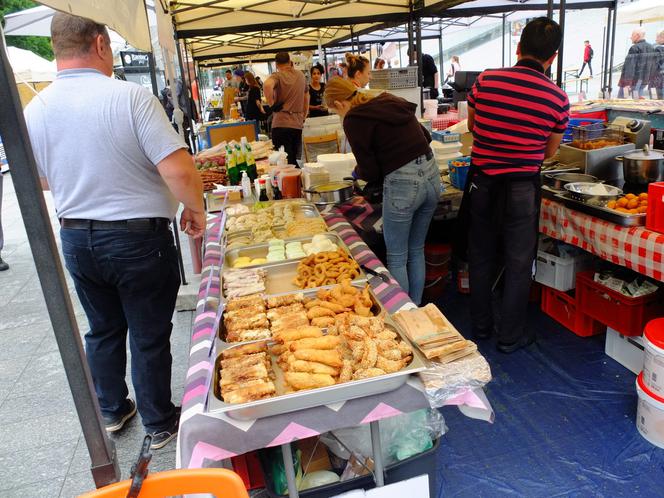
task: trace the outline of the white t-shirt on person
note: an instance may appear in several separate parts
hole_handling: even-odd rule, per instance
[[[56,210],[60,218],[103,220],[107,221],[151,217],[173,218],[177,212],[178,204],[155,166],[173,152],[186,146],[171,125],[159,100],[140,85],[111,78],[94,69],[73,69],[58,72],[56,80],[30,101],[24,112],[32,147],[40,174],[47,179],[54,198]]]

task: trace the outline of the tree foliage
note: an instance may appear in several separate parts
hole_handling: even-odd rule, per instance
[[[52,61],[54,57],[49,37],[37,36],[8,36],[6,39],[7,45],[16,47],[31,51],[44,58]],[[4,27],[4,15],[31,8],[38,6],[36,2],[29,0],[0,0],[0,21]]]

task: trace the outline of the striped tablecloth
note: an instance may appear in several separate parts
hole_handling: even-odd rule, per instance
[[[641,227],[625,227],[576,211],[549,199],[542,199],[540,220],[540,231],[546,235],[579,247],[615,264],[626,267],[660,281],[664,281],[664,235]]]
[[[182,404],[182,415],[178,437],[177,468],[191,468],[213,466],[214,462],[261,448],[281,445],[299,439],[311,437],[328,431],[359,425],[428,407],[419,378],[413,377],[399,389],[383,394],[365,397],[344,402],[251,421],[237,421],[224,415],[206,413],[205,405],[213,372],[215,358],[214,343],[216,326],[219,319],[217,312],[220,292],[220,269],[223,265],[223,251],[220,241],[223,218],[220,214],[210,218],[206,235],[201,284],[191,343],[189,365]],[[328,226],[342,238],[358,262],[376,270],[387,272],[384,267],[338,210],[330,208],[322,214]],[[393,279],[388,285],[377,277],[371,277],[370,283],[376,295],[390,313],[407,306],[413,306],[407,295]],[[463,390],[447,404],[490,412],[492,408],[481,392]]]

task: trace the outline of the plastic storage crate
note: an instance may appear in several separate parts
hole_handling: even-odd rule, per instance
[[[579,307],[577,296],[572,295],[546,286],[542,286],[541,310],[555,320],[579,336],[586,337],[597,335],[603,333],[606,327],[582,312]]]
[[[628,337],[620,334],[614,330],[608,327],[606,336],[605,349],[606,355],[610,357],[632,372],[637,375],[643,370],[645,354],[642,337]]]
[[[463,158],[453,159],[448,162],[450,181],[453,186],[458,189],[464,190],[466,184],[468,173],[470,168],[471,160],[468,156]]]
[[[586,253],[579,254],[573,257],[561,257],[539,250],[538,251],[536,262],[536,268],[535,280],[544,285],[560,291],[567,291],[575,288],[575,278],[577,273],[588,268],[592,262],[592,257]]]
[[[413,88],[417,87],[418,73],[418,66],[410,66],[406,68],[395,68],[371,71],[371,76],[370,89],[380,89],[389,90],[394,89]]]
[[[594,281],[594,271],[577,273],[577,294],[582,311],[596,320],[614,329],[619,333],[626,336],[642,336],[643,329],[650,320],[664,315],[664,310],[661,301],[661,292],[656,292],[649,295],[634,298],[626,296],[603,285]]]
[[[432,139],[444,144],[451,143],[460,142],[460,134],[458,133],[442,130],[444,131],[434,131],[431,133]]]
[[[431,497],[437,496],[438,490],[436,479],[437,472],[436,461],[436,456],[440,441],[439,437],[430,449],[401,461],[385,467],[385,485],[405,480],[425,474],[429,475],[429,488]],[[298,492],[301,498],[325,498],[357,489],[373,489],[375,485],[372,475],[369,474],[345,481],[317,487]],[[269,468],[266,451],[260,451],[260,460],[264,474],[265,488],[267,495],[273,498],[280,498],[287,497],[287,494],[281,495],[276,493],[273,480]]]

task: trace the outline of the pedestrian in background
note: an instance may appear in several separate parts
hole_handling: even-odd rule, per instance
[[[113,79],[113,56],[107,27],[85,18],[56,12],[51,22],[51,37],[58,71],[56,79],[25,108],[26,124],[43,187],[51,190],[60,222],[63,257],[89,322],[89,330],[85,336],[86,355],[107,432],[118,432],[139,410],[146,433],[152,434],[152,449],[161,448],[176,437],[179,425],[179,411],[171,401],[171,379],[172,359],[170,351],[171,323],[180,282],[177,254],[169,224],[176,214],[180,202],[184,203],[180,224],[183,231],[196,238],[203,236],[206,222],[201,179],[185,144],[171,126],[158,99],[140,85]],[[126,382],[127,334],[131,351],[131,370],[136,402],[130,397]]]
[[[277,151],[282,145],[288,156],[288,164],[297,165],[297,158],[301,148],[303,124],[308,112],[309,100],[309,94],[304,74],[300,71],[295,69],[287,52],[278,52],[275,57],[277,72],[273,73],[264,83],[264,95],[273,112],[272,117],[272,142]]]
[[[594,56],[594,51],[589,41],[585,39],[584,44],[583,63],[581,69],[577,75],[577,78],[580,78],[587,64],[590,74],[591,79],[593,74],[591,63]]]
[[[654,50],[651,44],[645,40],[646,33],[644,29],[638,28],[633,31],[631,36],[632,44],[625,59],[620,79],[618,83],[619,89],[618,98],[626,98],[639,99],[643,97],[645,88],[649,81],[654,60]]]

